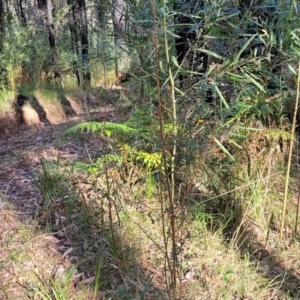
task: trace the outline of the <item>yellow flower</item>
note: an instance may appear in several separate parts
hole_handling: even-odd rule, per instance
[[[204,123],[205,121],[202,119],[198,119],[196,123],[196,125],[200,125]]]
[[[262,33],[263,33],[262,36],[270,37],[269,36],[269,35],[266,29],[261,29]]]

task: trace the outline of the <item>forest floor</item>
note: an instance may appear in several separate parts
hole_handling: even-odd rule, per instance
[[[117,88],[106,94],[106,99],[98,99],[99,91],[91,91],[87,97],[79,92],[65,97],[65,104],[57,100],[44,99],[41,94],[38,99],[39,107],[35,107],[36,102],[31,99],[22,106],[12,105],[11,109],[0,114],[0,259],[0,299],[24,299],[24,290],[27,290],[34,274],[42,280],[46,282],[72,266],[64,254],[71,247],[62,233],[60,241],[49,232],[36,237],[26,237],[23,228],[27,227],[32,228],[32,234],[38,226],[45,225],[44,215],[41,207],[43,200],[41,192],[34,183],[34,177],[41,164],[41,157],[48,161],[56,162],[58,158],[65,163],[77,159],[85,160],[88,156],[86,149],[90,151],[100,151],[99,138],[91,137],[85,141],[73,141],[60,143],[59,139],[65,130],[76,124],[85,121],[118,121],[121,115],[121,108],[115,100],[120,92]],[[27,256],[20,260],[14,256]],[[93,299],[92,295],[85,299]]]
[[[72,283],[67,287],[70,298],[57,297],[53,290],[66,287],[52,287],[53,281],[64,276],[80,261],[90,260],[95,263],[97,255],[94,250],[96,241],[90,242],[83,237],[75,251],[70,232],[75,228],[74,224],[54,232],[47,230],[47,213],[44,208],[44,198],[35,181],[36,174],[41,170],[43,159],[50,162],[67,164],[76,161],[88,161],[91,153],[101,152],[103,143],[100,137],[91,135],[87,140],[61,139],[62,134],[69,128],[83,121],[103,121],[120,122],[124,113],[124,106],[118,100],[120,90],[114,89],[106,95],[105,99],[99,98],[99,90],[85,95],[79,93],[66,96],[63,104],[59,101],[50,101],[37,96],[40,107],[31,99],[21,107],[14,107],[0,116],[0,299],[75,299],[159,299],[156,292],[160,290],[159,295],[166,294],[162,282],[164,269],[156,268],[153,262],[155,256],[151,249],[155,246],[151,239],[147,247],[152,254],[136,262],[140,269],[137,278],[126,279],[135,282],[135,297],[105,296],[106,294],[115,295],[119,279],[109,274],[108,291],[98,291],[97,296],[92,290],[78,288],[81,283],[87,285],[95,280],[94,274],[89,276],[89,270],[87,266],[85,277],[77,272],[72,273]],[[197,248],[191,244],[181,245],[186,248],[191,261],[195,260],[194,266],[190,263],[185,268],[182,284],[191,280],[195,288],[190,290],[182,299],[253,299],[300,299],[300,276],[299,245],[295,242],[288,241],[284,252],[275,247],[266,247],[260,242],[253,243],[251,258],[236,249],[224,246],[224,242],[214,233],[207,233],[206,238],[199,237]],[[91,192],[91,185],[83,178],[78,178],[76,185],[84,197]],[[140,200],[139,204],[133,207],[133,211],[143,210],[144,214],[150,216],[152,224],[151,205]],[[57,206],[57,211],[52,211],[54,220],[59,224],[65,215]],[[121,267],[115,265],[111,255],[108,259],[111,268],[120,271]],[[150,281],[154,287],[153,291],[149,288],[147,294],[142,293]],[[236,297],[232,291],[226,292],[226,288],[237,285]],[[128,258],[124,258],[122,267],[127,268]],[[214,285],[218,285],[220,291],[214,292]],[[193,270],[197,268],[202,269],[196,274]],[[95,236],[100,234],[95,228]],[[239,288],[244,290],[238,295]],[[135,231],[132,238],[136,239]],[[116,255],[123,256],[124,252]],[[128,275],[122,273],[123,278]]]

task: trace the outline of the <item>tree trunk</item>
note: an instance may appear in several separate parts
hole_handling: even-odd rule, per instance
[[[115,37],[114,35],[115,41],[115,45],[119,47],[121,47],[126,44],[125,43],[124,35],[126,30],[126,4],[125,0],[115,0],[115,2],[113,8],[113,21],[114,29]]]
[[[72,50],[75,55],[77,59],[73,61],[73,73],[75,74],[78,86],[80,86],[81,82],[79,71],[78,61],[79,55],[78,47],[79,45],[78,35],[76,22],[75,9],[75,4],[76,4],[75,0],[67,0],[68,5],[70,6],[69,15],[69,23],[71,39],[71,44]]]
[[[25,27],[27,24],[26,17],[24,11],[23,4],[23,0],[19,0],[18,3],[19,12],[18,15],[19,19],[23,24]]]
[[[52,0],[47,0],[47,18],[46,16],[47,22],[48,34],[49,43],[51,51],[51,56],[52,64],[54,72],[54,79],[62,77],[60,75],[58,66],[57,61],[55,43],[55,33],[53,21],[52,8]]]
[[[89,52],[88,35],[87,18],[86,13],[86,9],[85,0],[78,0],[78,8],[80,16],[81,25],[80,28],[81,48],[83,72],[83,77],[84,83],[88,86],[90,86],[91,82],[91,77],[89,63]]]
[[[15,10],[15,12],[18,18],[23,25],[26,26],[27,24],[26,18],[23,5],[23,0],[16,0],[16,2],[14,6]]]
[[[96,7],[98,20],[99,24],[99,27],[102,29],[104,29],[106,24],[106,12],[107,12],[105,3],[101,3],[100,1],[97,1]]]
[[[5,30],[5,13],[3,0],[0,0],[0,40],[1,38],[0,47],[0,52],[2,52],[3,46],[3,44],[2,44],[4,40]]]
[[[47,4],[47,0],[37,0],[38,9],[43,10],[45,9]]]
[[[2,53],[3,49],[3,43],[5,40],[5,12],[3,0],[0,0],[0,53]],[[7,70],[1,64],[0,66],[0,76],[1,78],[5,78],[6,79],[1,81],[6,83],[5,84],[6,86],[7,82],[7,76],[6,78]]]
[[[127,24],[126,26],[126,11],[127,9],[126,0],[115,0],[114,2],[112,14],[114,30],[114,41],[116,48],[116,76],[119,77],[119,71],[122,73],[126,73],[128,68],[127,50],[125,36]]]

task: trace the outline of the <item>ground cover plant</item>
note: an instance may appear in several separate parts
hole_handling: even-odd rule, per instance
[[[297,2],[263,1],[253,3],[218,1],[151,1],[147,2],[63,1],[16,1],[16,7],[0,2],[0,34],[4,37],[0,49],[1,68],[0,119],[0,211],[1,220],[0,299],[298,299],[300,283],[299,272],[298,103],[300,84],[299,15]]]

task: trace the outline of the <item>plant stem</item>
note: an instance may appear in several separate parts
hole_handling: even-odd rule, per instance
[[[157,16],[156,11],[156,3],[153,1],[151,1],[151,5],[153,24],[153,40],[154,44],[155,66],[155,74],[158,102],[158,113],[160,128],[160,138],[162,145],[162,163],[160,175],[162,179],[164,176],[167,187],[167,191],[169,202],[169,209],[170,221],[172,244],[172,258],[173,262],[171,265],[170,259],[168,253],[168,245],[165,227],[164,218],[164,209],[163,202],[164,194],[161,187],[160,189],[163,229],[163,233],[165,248],[165,255],[167,264],[170,271],[171,277],[171,286],[173,294],[173,298],[176,299],[176,244],[175,221],[175,217],[173,201],[174,197],[174,164],[172,161],[171,174],[171,185],[170,183],[167,170],[167,150],[164,131],[163,111],[162,94],[160,82],[159,55],[158,48],[159,44],[158,37],[158,31],[156,21]],[[164,27],[164,35],[165,39],[166,53],[168,52],[168,46],[166,34],[166,28]],[[174,89],[174,79],[173,82],[172,90],[173,104],[177,109],[174,100],[175,100]],[[176,152],[176,148],[173,147],[173,151],[172,155]],[[166,26],[165,19],[164,16],[163,26]],[[173,77],[171,73],[171,80],[172,81]],[[176,111],[175,113],[175,121],[176,119]],[[167,54],[167,59],[169,57]]]
[[[297,86],[295,103],[293,119],[291,136],[289,153],[287,171],[285,183],[285,188],[283,205],[281,222],[280,233],[280,241],[282,241],[284,227],[286,212],[287,201],[288,189],[290,172],[292,155],[294,142],[294,136],[296,125],[297,119],[297,115],[299,99],[300,79],[300,57],[298,60],[298,69]]]

